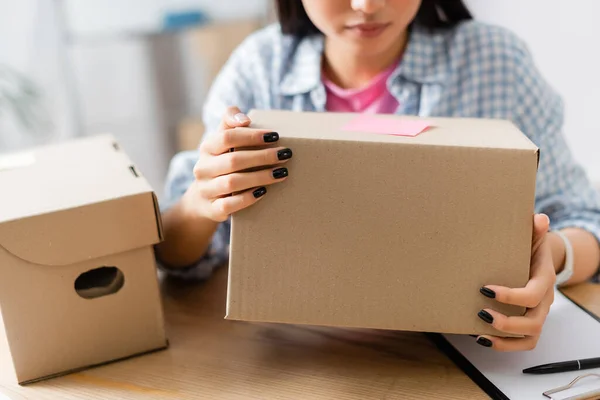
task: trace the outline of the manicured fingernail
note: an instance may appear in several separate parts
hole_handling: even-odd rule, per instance
[[[249,119],[245,114],[241,113],[238,113],[234,115],[234,119],[238,122],[240,123],[244,123],[249,121]]]
[[[495,299],[494,298],[496,297],[496,293],[492,290],[486,287],[482,287],[481,289],[480,287],[480,293],[489,298]]]
[[[292,150],[288,148],[280,150],[277,152],[277,156],[279,160],[283,160],[290,159],[292,156]]]
[[[485,347],[492,347],[493,344],[492,341],[484,337],[479,337],[476,342],[481,345]]]
[[[492,315],[486,311],[485,310],[481,310],[478,314],[479,318],[480,318],[487,323],[491,324],[493,321],[494,320]]]
[[[276,179],[280,179],[288,176],[288,172],[287,168],[278,168],[274,170],[273,169],[272,176]]]
[[[275,142],[279,140],[279,136],[277,132],[271,132],[263,135],[264,142],[269,143]]]
[[[260,187],[253,191],[253,195],[255,198],[259,198],[266,194],[267,191],[265,187]]]

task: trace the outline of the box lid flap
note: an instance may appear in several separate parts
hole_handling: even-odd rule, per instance
[[[4,188],[0,201],[0,245],[18,257],[37,264],[52,265],[63,265],[156,243],[162,239],[160,216],[155,195],[147,182],[139,173],[111,135],[100,135],[56,145],[40,147],[19,155],[11,155],[12,160],[25,154],[30,163],[21,163],[13,168],[5,163],[5,169],[0,171],[0,186]]]
[[[498,119],[468,118],[425,118],[412,116],[386,115],[374,115],[369,117],[379,121],[388,121],[390,125],[404,121],[426,121],[430,123],[426,130],[415,136],[402,136],[346,129],[354,119],[363,118],[363,114],[345,113],[298,112],[283,110],[253,110],[248,114],[252,120],[252,127],[273,130],[277,131],[282,137],[353,141],[445,146],[508,149],[513,149],[537,151],[537,146],[532,142],[511,121]],[[373,130],[378,129],[374,125]]]

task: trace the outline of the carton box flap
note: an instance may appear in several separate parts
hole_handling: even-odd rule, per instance
[[[32,163],[0,171],[0,185],[5,189],[0,201],[0,246],[19,258],[41,265],[64,265],[153,244],[162,240],[160,217],[154,193],[146,181],[135,168],[110,134],[72,141],[64,144],[37,148],[30,152]]]
[[[26,165],[19,165],[14,168],[6,167],[0,170],[0,185],[3,189],[3,193],[0,197],[0,223],[42,214],[54,212],[133,195],[152,192],[152,187],[140,175],[131,161],[121,149],[112,135],[99,135],[93,137],[78,139],[63,143],[40,147],[21,153],[19,159],[28,158],[31,162]],[[18,159],[15,154],[5,155],[0,154],[0,165],[3,159]]]
[[[374,115],[369,117],[375,120],[387,122],[391,125],[396,124],[400,121],[428,121],[428,128],[416,136],[404,136],[374,133],[378,129],[374,125],[372,131],[347,130],[345,128],[352,124],[352,120],[363,117],[359,114],[347,113],[330,113],[308,112],[302,113],[308,118],[303,118],[302,124],[289,124],[290,119],[298,118],[297,112],[282,110],[253,110],[249,113],[253,127],[276,130],[287,137],[294,138],[391,143],[440,146],[510,149],[537,151],[537,146],[532,142],[510,121],[497,119],[461,118],[425,118],[410,116],[386,115]]]

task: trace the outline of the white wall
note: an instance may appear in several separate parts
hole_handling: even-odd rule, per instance
[[[561,94],[565,103],[566,115],[564,131],[570,146],[576,156],[586,167],[590,176],[595,182],[600,183],[600,123],[598,117],[600,113],[600,26],[597,19],[600,14],[600,0],[504,0],[500,1],[480,0],[466,0],[468,5],[478,19],[507,27],[526,41],[543,75]]]
[[[0,66],[7,66],[33,81],[41,93],[40,113],[45,117],[45,123],[39,126],[39,131],[29,131],[22,128],[10,114],[0,115],[0,152],[15,150],[42,142],[48,142],[73,135],[75,127],[71,110],[69,106],[68,87],[65,83],[64,56],[65,47],[61,45],[61,40],[58,28],[58,18],[52,6],[52,0],[0,0]]]
[[[70,44],[69,53],[74,70],[77,90],[77,98],[84,135],[107,133],[114,135],[123,148],[161,198],[164,178],[172,148],[171,135],[165,122],[165,111],[159,100],[153,66],[151,62],[151,43],[137,38],[124,38],[118,41],[82,42],[74,41]]]

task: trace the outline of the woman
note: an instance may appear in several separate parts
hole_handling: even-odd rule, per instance
[[[227,259],[229,232],[228,215],[253,204],[268,194],[268,186],[294,177],[284,166],[294,149],[251,150],[255,146],[278,141],[278,133],[253,129],[245,112],[251,108],[320,111],[343,111],[453,117],[492,117],[512,120],[541,150],[536,198],[530,280],[523,289],[489,285],[480,289],[481,294],[500,302],[528,307],[525,316],[507,317],[491,309],[480,310],[479,317],[503,332],[518,334],[523,338],[477,337],[478,344],[501,351],[527,350],[535,347],[551,304],[555,282],[562,285],[584,281],[595,275],[600,261],[600,202],[580,166],[572,158],[561,132],[562,106],[559,98],[541,77],[522,42],[505,30],[475,22],[461,0],[278,0],[279,23],[255,33],[236,49],[214,83],[206,103],[204,118],[207,131],[198,152],[181,153],[173,159],[167,185],[169,201],[164,208],[165,242],[157,246],[157,255],[164,269],[175,275],[203,279]],[[277,168],[247,173],[238,172],[247,168],[278,164]],[[228,152],[233,147],[250,147],[246,151]]]

